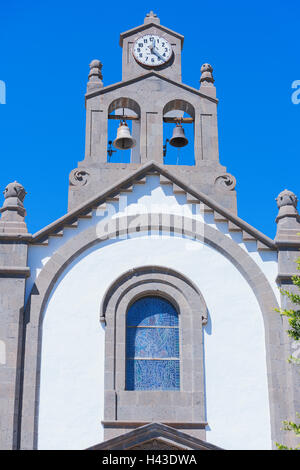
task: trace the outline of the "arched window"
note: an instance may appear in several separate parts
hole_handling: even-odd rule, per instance
[[[115,99],[109,106],[108,111],[108,144],[107,161],[110,163],[140,163],[140,116],[141,114],[140,107],[137,102],[130,98],[123,97]],[[117,131],[120,123],[125,121],[128,127],[131,135],[136,142],[134,147],[130,149],[124,149],[116,148],[113,143],[117,136]]]
[[[163,144],[164,142],[163,153],[164,158],[163,160],[164,164],[171,165],[195,165],[195,125],[194,127],[195,119],[195,109],[191,104],[181,99],[177,99],[165,104],[163,111]],[[187,145],[180,148],[174,147],[170,142],[177,123],[181,124],[186,137],[188,141]]]
[[[165,299],[153,296],[148,296],[137,300],[129,309],[127,314],[126,329],[126,390],[180,390],[180,385],[179,336],[179,325],[177,312],[172,304]]]

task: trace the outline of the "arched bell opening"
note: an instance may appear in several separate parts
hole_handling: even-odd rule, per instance
[[[189,103],[180,99],[176,99],[166,104],[163,110],[163,160],[164,164],[173,165],[195,165],[194,142],[194,127],[195,111],[193,106]]]
[[[140,163],[140,107],[135,101],[129,98],[118,98],[111,103],[108,109],[107,156],[107,163]]]

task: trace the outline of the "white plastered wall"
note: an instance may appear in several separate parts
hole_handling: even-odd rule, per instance
[[[104,337],[105,333],[99,321],[100,306],[104,293],[111,282],[124,272],[134,267],[156,264],[177,270],[192,280],[201,290],[209,310],[209,321],[204,333],[205,385],[207,418],[208,424],[207,441],[228,449],[263,449],[271,447],[269,409],[263,319],[253,292],[239,272],[225,257],[209,246],[177,236],[161,235],[146,235],[142,233],[125,240],[112,240],[86,251],[68,267],[56,284],[46,308],[43,322],[42,353],[38,446],[42,449],[82,449],[102,441],[103,433],[101,422],[103,418]],[[154,212],[163,211],[176,212],[194,217],[203,217],[194,206],[185,204],[184,196],[174,196],[170,186],[161,187],[156,176],[147,177],[147,184],[135,187],[133,192],[116,208],[105,215],[95,214],[92,220],[80,222],[77,232],[105,217],[114,217],[129,211],[133,213],[145,211],[145,207]],[[232,238],[252,256],[271,282],[276,294],[275,279],[277,268],[276,253],[269,253],[262,256],[254,249],[254,241],[247,245],[235,234],[228,233],[226,224],[215,224],[211,216],[205,216],[208,223]],[[32,272],[31,285],[35,276],[53,252],[76,232],[66,230],[63,239],[52,239],[48,247],[32,247],[29,256]]]

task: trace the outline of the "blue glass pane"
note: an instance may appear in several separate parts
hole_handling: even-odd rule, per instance
[[[127,347],[127,357],[132,358],[136,357],[143,358],[160,358],[179,357],[179,333],[178,328],[161,328],[127,328],[127,339],[126,343]]]
[[[140,299],[135,302],[130,308],[127,315],[127,326],[178,326],[178,315],[175,309],[171,303],[166,300],[162,298],[149,296]]]
[[[178,390],[180,386],[179,361],[174,360],[127,360],[127,368],[126,375],[127,379],[126,388],[128,390]]]

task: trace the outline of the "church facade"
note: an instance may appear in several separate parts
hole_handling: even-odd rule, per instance
[[[219,161],[217,118],[217,100],[212,66],[202,64],[199,90],[181,82],[181,59],[184,37],[161,25],[158,17],[150,12],[142,25],[119,35],[123,53],[121,82],[103,87],[101,61],[91,61],[86,96],[86,149],[84,158],[69,175],[68,213],[34,234],[29,234],[25,220],[25,190],[19,182],[9,183],[5,190],[0,226],[0,449],[273,449],[276,441],[294,445],[293,436],[282,430],[282,420],[294,418],[299,409],[299,377],[287,360],[294,346],[287,336],[285,320],[274,309],[289,305],[278,288],[293,289],[291,276],[297,274],[296,263],[300,246],[299,237],[300,227],[296,195],[284,189],[278,196],[277,234],[274,241],[237,216],[236,180]],[[194,164],[175,164],[166,159],[172,147],[180,149],[185,146],[194,158]],[[116,141],[109,141],[109,128],[114,123],[119,124]],[[128,155],[128,162],[114,161],[114,152]],[[166,124],[174,128],[172,139],[164,139]],[[192,138],[187,139],[183,130],[189,126]]]

